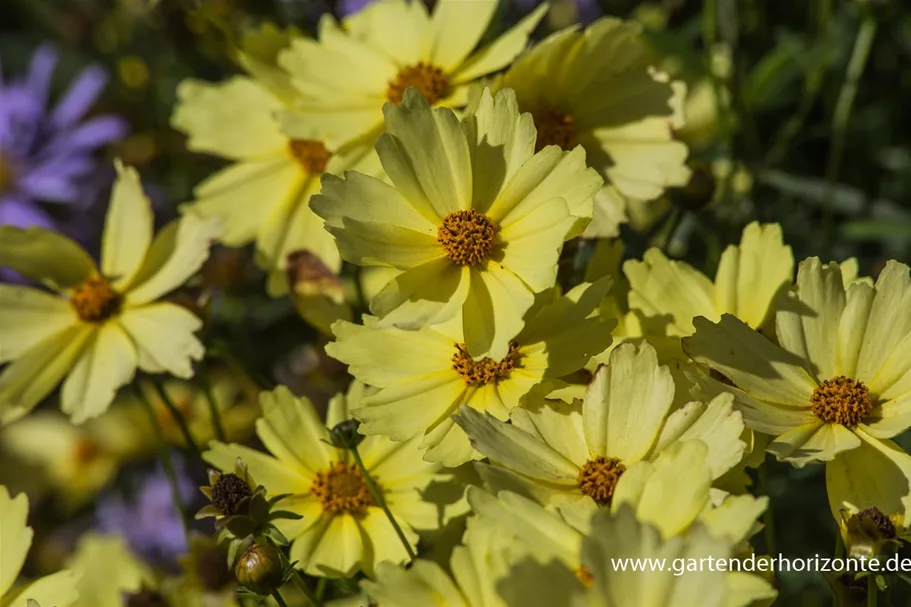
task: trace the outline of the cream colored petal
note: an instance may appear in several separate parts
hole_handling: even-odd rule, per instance
[[[816,386],[815,381],[803,367],[804,360],[784,350],[750,328],[734,316],[725,314],[717,324],[702,318],[695,318],[696,335],[682,339],[684,351],[695,361],[715,369],[727,377],[739,388],[755,399],[788,407],[809,408],[809,399]]]
[[[798,299],[790,299],[788,304],[783,304],[776,317],[776,327],[779,341],[783,348],[807,359],[819,381],[836,377],[837,370],[839,326],[845,306],[845,294],[839,267],[834,263],[823,266],[817,258],[810,258],[800,263],[797,277]]]
[[[880,274],[875,284],[876,294],[872,303],[857,364],[856,378],[865,382],[874,393],[883,392],[890,387],[874,380],[886,360],[899,344],[911,331],[911,279],[908,266],[890,260]]]
[[[302,171],[297,162],[285,155],[243,162],[231,165],[213,174],[195,188],[193,201],[180,207],[182,212],[190,212],[205,218],[221,218],[224,226],[224,233],[220,238],[228,246],[241,246],[255,239],[271,213],[293,194],[302,179]],[[256,200],[256,204],[251,204],[251,200]]]
[[[250,475],[256,483],[264,486],[270,495],[291,494],[303,494],[309,492],[312,477],[307,477],[285,463],[263,452],[233,443],[227,444],[216,441],[211,441],[209,450],[203,453],[203,459],[226,474],[234,471],[236,459],[240,458],[248,468]]]
[[[483,47],[466,58],[464,62],[449,76],[448,81],[454,84],[462,84],[507,67],[528,45],[529,37],[548,11],[550,5],[542,4],[491,43]]]
[[[463,398],[466,389],[463,381],[458,377],[448,372],[425,376],[415,380],[384,389],[366,399],[361,407],[352,412],[362,423],[360,431],[367,435],[384,435],[395,441],[407,440],[424,433],[428,428],[446,418]]]
[[[185,79],[178,85],[177,92],[178,100],[171,118],[172,127],[189,135],[187,146],[190,150],[201,151],[232,159],[246,159],[263,158],[283,150],[288,140],[278,129],[275,113],[284,105],[264,87],[252,79],[241,76],[236,76],[220,83],[210,83],[193,79]]]
[[[430,51],[429,62],[441,68],[446,73],[452,72],[463,62],[477,45],[492,19],[497,7],[497,0],[476,0],[470,4],[459,0],[441,0],[436,3],[432,17],[432,45]]]
[[[622,344],[611,353],[608,365],[599,368],[586,393],[582,409],[587,446],[592,457],[603,456],[618,458],[627,466],[646,457],[658,439],[659,433],[672,404],[675,389],[673,380],[667,367],[658,365],[656,351],[648,344],[644,342],[640,349],[632,344]]]
[[[202,328],[202,322],[187,309],[170,303],[157,303],[149,305],[125,310],[118,320],[122,327],[133,341],[138,352],[138,366],[145,371],[152,373],[167,372],[178,377],[188,378],[193,376],[192,362],[200,360],[204,356],[205,349],[202,343],[193,334]]]
[[[606,184],[596,193],[593,199],[593,209],[592,220],[585,229],[583,236],[587,238],[614,239],[620,235],[620,225],[630,222],[627,212],[627,208],[629,200],[610,184]]]
[[[520,115],[514,92],[510,90],[500,90],[494,98],[489,89],[485,87],[476,112],[465,117],[461,124],[468,142],[472,164],[473,184],[472,208],[485,213],[492,205],[503,188],[524,163],[534,154],[535,128],[531,116],[527,114]]]
[[[128,287],[143,261],[152,239],[153,225],[153,215],[150,201],[144,193],[139,175],[134,168],[125,166],[117,159],[115,166],[118,175],[112,190],[104,228],[101,258],[101,273],[111,281],[114,288],[120,291]]]
[[[455,468],[471,460],[481,459],[481,455],[472,447],[467,434],[451,418],[447,418],[437,424],[427,431],[419,447],[425,450],[424,457],[425,461],[441,463],[444,467]]]
[[[414,88],[406,91],[401,105],[387,104],[383,107],[387,130],[377,141],[376,148],[387,174],[392,182],[412,204],[431,207],[438,219],[437,225],[450,213],[471,208],[472,184],[472,169],[467,140],[454,113],[448,109],[432,109],[424,97]]]
[[[375,576],[374,567],[381,562],[404,563],[408,562],[409,558],[400,538],[383,510],[375,507],[370,507],[362,518],[356,519],[362,533],[363,543],[363,555],[361,568],[367,576]],[[416,549],[419,538],[418,534],[403,520],[394,511],[393,514],[412,548]]]
[[[855,449],[862,443],[856,434],[839,424],[829,424],[818,421],[797,427],[779,436],[768,446],[767,451],[773,454],[781,461],[787,461],[800,468],[807,463],[830,461],[840,453]]]
[[[869,387],[874,393],[878,392],[881,399],[889,399],[904,398],[911,394],[911,332],[896,345],[889,356],[882,363],[875,376],[870,382]]]
[[[639,310],[648,316],[671,316],[679,334],[688,335],[694,333],[693,318],[701,316],[716,322],[720,317],[715,302],[715,288],[709,279],[684,262],[669,260],[659,249],[653,248],[646,252],[642,262],[631,260],[624,263],[623,270],[630,284],[629,304],[632,309]]]
[[[376,581],[365,580],[361,582],[361,587],[375,600],[388,607],[470,607],[453,581],[436,562],[425,560],[416,560],[408,570],[390,563],[380,563],[376,569]]]
[[[131,288],[125,295],[126,303],[134,306],[154,300],[170,292],[180,286],[198,270],[208,257],[211,245],[223,232],[217,219],[204,219],[188,213],[159,232],[152,244],[148,254]]]
[[[385,223],[368,223],[350,217],[344,219],[344,228],[327,228],[334,238],[343,259],[360,266],[388,266],[401,270],[407,270],[435,260],[444,259],[445,251],[440,245],[435,234],[421,233]]]
[[[340,514],[332,517],[328,525],[313,547],[309,558],[301,559],[306,572],[312,575],[334,577],[347,577],[357,570],[364,568],[365,546],[357,520],[349,514]],[[321,529],[317,525],[295,541],[295,545],[304,542],[308,535]],[[296,554],[293,548],[292,559]]]
[[[423,461],[420,457],[418,446],[420,438],[416,437],[404,442],[395,442],[381,436],[370,436],[365,438],[359,449],[366,467],[389,493],[389,499],[394,501],[406,493],[411,494],[423,489],[437,478],[436,473],[441,469],[439,465]]]
[[[379,327],[389,327],[394,326],[408,330],[415,330],[427,325],[437,324],[452,318],[459,313],[469,293],[471,281],[468,267],[459,266],[453,263],[446,257],[410,269],[392,279],[370,303],[370,311],[380,317]]]
[[[454,419],[468,434],[474,447],[494,463],[543,482],[572,486],[576,485],[579,472],[579,467],[562,454],[539,438],[513,425],[501,422],[489,415],[480,413],[469,407],[462,407]]]
[[[872,286],[861,282],[855,282],[845,287],[847,291],[845,308],[838,327],[837,344],[838,348],[836,364],[837,374],[852,377],[856,377],[857,363],[869,317],[870,308],[874,297],[874,292]]]
[[[263,417],[256,422],[257,434],[267,449],[284,464],[302,470],[307,474],[314,474],[330,466],[332,462],[340,459],[336,450],[328,444],[329,432],[310,401],[305,397],[296,397],[283,385],[270,392],[260,392],[260,401],[263,411]]]
[[[758,498],[747,494],[742,495],[730,495],[717,507],[708,509],[700,518],[701,522],[706,525],[710,532],[717,537],[726,537],[734,543],[738,543],[748,538],[750,532],[755,529],[758,518],[764,513],[768,506],[769,498],[764,496]]]
[[[0,267],[5,267],[20,273],[29,278],[58,290],[67,289],[77,286],[97,273],[94,261],[82,247],[72,240],[57,233],[38,227],[23,229],[10,225],[0,225]]]
[[[76,604],[79,599],[78,586],[79,574],[70,570],[63,570],[40,578],[28,584],[14,600],[7,607],[32,607],[36,604],[40,607],[48,606],[55,607],[69,607]]]
[[[510,413],[510,419],[515,427],[539,438],[553,450],[580,469],[590,457],[586,448],[581,411],[578,405],[569,405],[558,401],[538,399],[533,402],[526,402],[522,408],[515,408]]]
[[[0,363],[14,360],[45,339],[79,322],[77,314],[67,301],[53,294],[37,289],[18,285],[0,284]]]
[[[911,391],[899,397],[874,406],[870,414],[866,417],[862,426],[867,433],[877,438],[891,438],[907,430],[911,425]]]
[[[335,98],[321,96],[296,98],[294,107],[289,110],[279,112],[277,116],[283,133],[295,139],[322,140],[330,149],[339,151],[364,139],[368,139],[372,142],[383,129],[384,124],[382,108],[387,99],[378,93],[370,96],[362,96]],[[301,88],[301,82],[297,80],[296,85]]]
[[[26,414],[51,392],[70,371],[88,344],[90,338],[94,331],[93,327],[80,323],[63,330],[39,342],[6,367],[0,375],[0,425],[6,425]]]
[[[568,216],[566,207],[561,199],[554,199],[548,203],[542,204],[525,214],[519,219],[502,228],[501,235],[506,242],[497,261],[501,266],[518,276],[535,292],[552,287],[555,283],[557,271],[557,263],[564,240],[573,222],[572,218]]]
[[[61,409],[70,416],[73,423],[79,424],[106,411],[115,397],[118,389],[132,381],[136,370],[138,358],[136,346],[117,321],[108,321],[95,331],[92,339],[81,353],[68,377],[64,382],[61,394]]]
[[[858,432],[862,442],[857,449],[840,454],[826,465],[826,483],[831,511],[836,520],[840,520],[840,510],[845,507],[845,501],[862,510],[874,506],[887,515],[901,514],[907,521],[911,507],[911,457],[892,441],[876,439],[862,432]]]
[[[369,4],[362,9],[346,17],[343,21],[343,26],[354,38],[367,42],[372,47],[384,53],[390,60],[399,65],[407,65],[415,62],[417,58],[427,57],[430,39],[430,19],[424,4],[419,2],[408,2],[397,0]]]
[[[32,529],[27,526],[28,504],[28,497],[23,493],[18,494],[15,498],[11,497],[8,489],[0,484],[0,523],[3,531],[0,535],[0,597],[6,594],[16,580],[24,562],[32,541],[33,533]]]
[[[758,574],[734,571],[729,571],[725,577],[727,589],[727,595],[724,605],[728,607],[748,607],[752,605],[766,605],[774,603],[779,592],[765,579]]]
[[[790,247],[784,244],[781,227],[777,224],[761,224],[753,222],[744,228],[739,246],[729,246],[722,255],[716,277],[716,305],[719,312],[734,314],[752,328],[760,328],[773,311],[774,299],[784,285],[789,284],[793,276],[794,257]]]
[[[506,356],[510,341],[518,334],[522,327],[522,318],[534,301],[534,297],[528,288],[515,274],[490,262],[485,270],[470,270],[470,284],[468,295],[462,308],[464,337],[468,352],[473,358],[489,357],[495,360],[501,360]]]

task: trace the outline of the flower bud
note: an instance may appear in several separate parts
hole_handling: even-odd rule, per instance
[[[253,543],[234,564],[234,573],[238,582],[249,590],[262,596],[269,595],[282,585],[284,570],[280,552],[272,546],[267,544]]]
[[[364,440],[365,436],[358,432],[360,422],[354,419],[349,419],[336,424],[330,431],[330,443],[337,448],[352,449],[356,447]]]
[[[887,558],[896,552],[899,546],[898,535],[898,530],[893,520],[877,508],[873,507],[858,511],[842,510],[841,515],[840,529],[848,556],[854,558],[877,559]]]

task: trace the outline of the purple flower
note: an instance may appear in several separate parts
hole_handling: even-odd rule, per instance
[[[95,176],[98,166],[94,153],[99,147],[122,138],[127,132],[126,124],[120,117],[105,115],[84,118],[106,84],[107,76],[101,68],[95,65],[86,67],[52,108],[49,102],[51,76],[57,62],[57,52],[45,44],[34,53],[26,78],[4,80],[0,71],[0,223],[26,227],[34,225],[50,228],[60,228],[42,204],[65,205],[76,211],[82,211],[94,198],[97,182],[91,178]]]
[[[123,535],[132,549],[148,561],[159,564],[173,564],[176,557],[187,552],[186,536],[179,512],[173,498],[170,481],[159,463],[155,472],[145,478],[134,495],[128,499],[117,493],[110,494],[102,499],[96,509],[97,526],[101,531]],[[184,470],[177,459],[175,465],[181,499],[189,511],[193,511],[191,502],[198,492],[195,484]]]

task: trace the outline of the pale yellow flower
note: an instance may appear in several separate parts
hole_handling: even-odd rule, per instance
[[[61,408],[77,424],[106,411],[118,388],[132,381],[137,367],[151,373],[167,372],[185,379],[193,375],[192,361],[202,358],[205,349],[193,334],[203,325],[193,313],[175,304],[156,301],[182,285],[206,261],[211,243],[222,232],[217,221],[189,214],[165,227],[153,241],[153,216],[150,201],[144,196],[137,171],[117,163],[118,177],[112,192],[103,235],[100,268],[80,246],[64,236],[39,228],[24,229],[0,225],[0,263],[43,284],[49,289],[0,284],[0,363],[10,362],[0,375],[0,424],[6,424],[25,415],[62,381]]]

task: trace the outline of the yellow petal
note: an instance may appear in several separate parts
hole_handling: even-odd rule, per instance
[[[357,520],[364,542],[361,568],[367,576],[373,576],[375,566],[379,563],[386,561],[394,563],[406,563],[409,558],[400,538],[382,509],[375,507],[369,507],[365,515]],[[417,546],[419,536],[412,528],[393,511],[396,520],[410,545],[414,550]]]
[[[252,79],[240,75],[216,84],[193,79],[185,79],[177,87],[178,100],[171,118],[172,127],[189,135],[187,146],[190,150],[203,151],[231,159],[252,159],[266,157],[281,151],[287,146],[287,138],[280,132],[274,114],[283,107],[282,103],[265,88]]]
[[[335,577],[346,577],[364,566],[364,545],[358,523],[352,515],[340,514],[332,517],[324,529],[319,525],[310,530],[294,542],[301,547],[292,549],[292,559],[300,558],[305,571],[312,575]],[[308,555],[304,549],[309,545],[310,550]]]
[[[0,484],[0,527],[2,531],[0,535],[0,597],[6,594],[15,581],[21,569],[32,541],[33,533],[31,528],[27,526],[28,504],[28,497],[23,492],[11,499],[8,489]]]
[[[68,566],[79,578],[78,589],[80,606],[105,607],[120,607],[123,603],[123,594],[139,592],[143,586],[154,587],[154,576],[147,566],[132,554],[123,537],[118,535],[103,535],[89,533],[80,537],[75,554],[69,559]],[[102,568],[99,563],[106,564]]]
[[[121,291],[130,285],[146,254],[152,238],[153,226],[153,217],[150,199],[145,196],[139,176],[134,168],[125,166],[118,159],[115,164],[118,175],[113,187],[104,227],[101,260],[102,275],[109,279],[116,290]]]
[[[856,379],[863,380],[874,393],[885,391],[889,386],[876,384],[873,380],[888,357],[898,345],[911,331],[911,279],[908,266],[895,261],[888,261],[875,283],[876,294],[872,303],[869,316],[857,365]]]
[[[304,476],[305,472],[260,451],[232,443],[228,444],[212,441],[210,449],[203,454],[203,459],[225,473],[234,471],[237,458],[241,458],[255,482],[263,485],[271,495],[290,494],[304,494],[309,492],[312,477]]]
[[[634,344],[623,344],[611,352],[609,364],[599,368],[588,388],[583,404],[583,423],[588,448],[592,457],[600,456],[617,457],[627,466],[646,457],[654,445],[672,403],[675,389],[673,380],[667,367],[658,365],[656,351],[646,341],[639,350]]]
[[[425,434],[419,448],[425,450],[424,457],[425,461],[441,463],[444,467],[455,468],[474,459],[481,459],[481,455],[473,448],[466,433],[451,418],[447,418],[430,428]]]
[[[9,225],[0,225],[0,267],[6,267],[18,272],[29,278],[59,290],[71,288],[79,285],[96,273],[94,261],[82,247],[70,239],[57,233],[38,227],[23,229]]]
[[[875,295],[872,285],[861,282],[857,282],[846,286],[846,304],[839,324],[838,331],[837,374],[849,377],[856,377],[857,365],[869,317],[870,308]],[[889,360],[883,367],[890,368]],[[911,345],[911,339],[905,340]]]
[[[447,418],[461,400],[466,390],[464,382],[449,371],[421,377],[412,381],[388,387],[365,399],[364,404],[353,412],[356,418],[363,422],[360,431],[367,435],[387,435],[391,440],[402,441],[421,434],[429,428]]]
[[[504,68],[525,49],[528,44],[529,37],[548,11],[549,6],[545,2],[488,45],[483,47],[469,56],[465,60],[448,78],[449,82],[453,84],[462,84]]]
[[[515,427],[534,435],[578,468],[582,467],[590,457],[586,448],[580,408],[576,405],[569,405],[554,400],[538,399],[530,402],[526,402],[522,408],[514,408],[510,413],[510,419]]]
[[[765,511],[768,506],[769,498],[764,496],[758,498],[748,494],[727,496],[721,504],[704,512],[700,519],[704,523],[711,533],[717,537],[727,537],[733,542],[738,543],[748,537],[751,531],[755,530],[757,520]]]
[[[469,4],[458,0],[440,0],[435,6],[432,18],[432,46],[428,61],[449,73],[460,65],[475,47],[492,19],[497,6],[496,0],[477,0]]]
[[[223,232],[217,219],[203,219],[191,214],[185,214],[178,220],[165,227],[156,237],[140,270],[125,297],[127,305],[136,306],[156,299],[170,292],[180,286],[199,269],[207,258],[213,241]]]
[[[381,318],[378,326],[383,327],[395,326],[403,329],[414,330],[426,325],[441,323],[452,318],[458,314],[469,293],[471,280],[469,269],[452,263],[448,258],[442,258],[410,269],[392,279],[375,297],[370,303],[370,311]]]
[[[911,426],[911,392],[907,392],[900,397],[877,404],[866,418],[861,426],[864,431],[877,438],[891,438],[903,432]]]
[[[425,560],[418,560],[407,570],[392,563],[380,563],[376,569],[376,581],[363,580],[360,585],[373,599],[387,607],[410,607],[414,606],[439,607],[470,607],[452,580],[437,563]]]
[[[811,462],[830,461],[840,453],[855,449],[862,444],[856,434],[839,424],[829,424],[818,421],[797,427],[777,437],[766,450],[775,455],[781,461],[788,461],[794,465],[799,467]]]
[[[5,607],[31,607],[33,601],[42,607],[46,606],[55,607],[69,607],[76,604],[79,599],[78,586],[79,574],[69,570],[62,570],[50,575],[45,576],[30,583],[24,588],[13,602]]]
[[[489,357],[495,360],[502,360],[507,354],[510,342],[520,331],[523,325],[522,318],[534,301],[534,295],[515,273],[489,262],[486,270],[470,270],[470,285],[467,297],[463,306],[463,332],[468,353],[474,358]]]
[[[81,353],[63,386],[61,394],[61,409],[70,416],[73,423],[79,424],[90,418],[95,417],[107,410],[114,398],[118,389],[132,380],[136,369],[138,357],[136,347],[117,321],[109,321],[96,330],[92,340]]]
[[[0,359],[0,363],[11,361],[22,355],[38,343],[78,322],[78,317],[72,307],[62,298],[37,289],[16,285],[0,284]]]
[[[371,3],[343,20],[343,26],[354,38],[369,41],[370,46],[380,51],[398,65],[409,65],[426,56],[430,40],[430,20],[425,5],[420,2],[406,2],[402,0],[392,0],[383,2]]]
[[[193,375],[192,361],[201,359],[204,353],[204,347],[193,334],[202,328],[202,322],[193,314],[185,308],[169,303],[157,303],[140,307],[126,309],[119,318],[120,324],[134,342],[138,353],[138,366],[145,371],[152,373],[167,372],[178,377],[189,378]]]
[[[256,422],[257,433],[267,449],[286,465],[305,470],[308,474],[314,474],[330,466],[333,460],[339,459],[334,448],[324,442],[329,440],[329,433],[310,401],[304,397],[296,398],[285,386],[280,386],[271,392],[261,392],[260,397],[264,417]]]
[[[65,329],[43,340],[24,353],[14,362],[5,368],[0,376],[0,425],[5,425],[25,415],[53,390],[73,367],[94,331],[93,327],[81,323]]]

